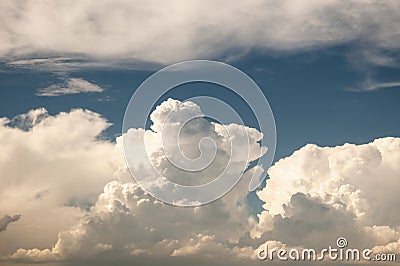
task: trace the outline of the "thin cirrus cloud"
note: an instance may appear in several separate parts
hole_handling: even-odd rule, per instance
[[[0,33],[0,57],[8,59],[19,58],[34,54],[63,55],[81,55],[91,58],[108,60],[114,58],[163,63],[170,63],[187,59],[217,57],[225,54],[229,51],[246,51],[253,48],[281,51],[294,51],[354,42],[360,47],[369,47],[373,50],[386,49],[398,49],[400,45],[400,30],[398,26],[400,19],[400,3],[396,1],[353,0],[347,1],[336,0],[322,1],[309,0],[293,1],[288,0],[282,1],[255,0],[237,3],[229,1],[163,1],[162,3],[151,1],[143,5],[141,1],[67,1],[0,1]]]
[[[364,88],[364,90],[368,91],[379,90],[377,89],[393,88],[400,87],[400,82],[381,82],[379,83],[374,83],[370,84]]]
[[[373,91],[385,89],[390,89],[399,88],[400,86],[400,81],[396,81],[384,82],[376,81],[370,78],[367,78],[367,80],[357,88],[350,88],[349,91],[360,92],[366,91],[365,92],[369,91]]]
[[[400,201],[397,191],[400,156],[400,139],[390,137],[378,139],[363,145],[346,144],[335,147],[321,147],[309,144],[275,163],[268,171],[269,179],[266,186],[256,194],[265,204],[257,219],[249,214],[247,185],[252,169],[247,172],[238,186],[221,199],[199,208],[179,208],[162,203],[143,191],[137,183],[133,183],[123,158],[121,136],[115,144],[96,140],[96,136],[109,125],[104,118],[95,113],[78,109],[51,117],[43,110],[33,111],[28,115],[21,115],[33,123],[29,131],[10,127],[7,119],[1,120],[0,134],[12,136],[4,145],[5,149],[15,152],[15,156],[0,158],[0,174],[5,177],[1,195],[12,195],[12,200],[5,200],[4,211],[15,210],[19,206],[21,214],[26,218],[1,234],[5,241],[12,240],[13,245],[1,251],[3,260],[13,262],[45,262],[57,260],[70,262],[82,259],[103,260],[116,258],[132,262],[149,261],[159,258],[167,262],[173,258],[174,265],[187,265],[187,260],[200,263],[206,259],[231,265],[242,265],[256,258],[256,250],[264,243],[278,247],[301,247],[325,248],[335,242],[338,236],[345,236],[352,247],[365,248],[399,254],[400,224],[400,215],[392,211],[388,216],[388,211],[396,209]],[[127,136],[136,139],[142,134],[152,135],[150,141],[151,158],[161,171],[178,179],[183,179],[182,173],[173,168],[161,153],[157,135],[161,133],[160,121],[165,121],[166,112],[176,101],[170,100],[161,105],[152,115],[155,131],[139,129],[129,131]],[[175,116],[178,122],[186,116],[185,112],[199,110],[195,104],[187,104],[187,110],[178,110]],[[218,159],[218,163],[208,169],[207,175],[219,173],[223,157]],[[200,135],[212,135],[217,128],[203,126]],[[70,205],[72,198],[76,203],[91,201],[93,206],[87,211],[80,204]],[[28,176],[13,172],[9,164],[19,164],[18,171],[26,172]],[[73,136],[67,133],[78,123],[82,126]],[[198,138],[189,137],[182,142],[197,145]],[[28,231],[30,236],[28,244],[25,236]],[[37,219],[38,213],[47,219]],[[44,226],[31,226],[44,222]],[[142,172],[150,174],[145,167]],[[24,193],[9,193],[17,190]],[[105,184],[103,192],[99,186]],[[46,116],[40,119],[33,116]]]
[[[36,96],[52,97],[65,95],[69,94],[90,93],[99,93],[104,91],[104,89],[95,84],[80,78],[68,78],[65,82],[58,84],[54,84],[44,88],[38,89]]]

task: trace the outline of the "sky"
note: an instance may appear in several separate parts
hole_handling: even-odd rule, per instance
[[[1,1],[0,7],[0,140],[2,151],[0,158],[0,264],[9,265],[45,263],[51,265],[62,263],[81,264],[123,264],[158,265],[162,262],[173,265],[222,265],[265,264],[257,259],[257,250],[267,243],[269,247],[321,249],[335,244],[337,237],[345,237],[351,247],[370,248],[375,253],[400,254],[400,215],[397,209],[400,199],[397,190],[400,174],[400,29],[400,3],[396,1],[312,1],[266,1],[254,0],[244,3],[197,1],[67,1],[29,1]],[[156,101],[145,127],[127,132],[122,131],[123,118],[130,99],[141,83],[158,71],[172,64],[195,59],[219,61],[231,65],[244,72],[256,82],[267,99],[275,118],[277,142],[273,165],[262,170],[269,177],[255,192],[247,192],[248,181],[259,169],[255,165],[264,148],[261,143],[259,122],[242,99],[224,87],[202,82],[194,82],[175,87]],[[200,207],[178,207],[163,203],[145,192],[130,174],[131,167],[124,159],[124,137],[134,142],[147,134],[148,159],[159,172],[175,181],[197,183],[217,177],[228,159],[226,143],[244,136],[250,147],[235,146],[239,155],[232,160],[247,167],[229,174],[244,175],[235,188],[218,200]],[[245,127],[224,125],[205,119],[195,119],[192,126],[195,130],[181,136],[184,150],[190,153],[203,137],[215,140],[216,158],[205,171],[188,175],[174,166],[162,152],[164,124],[169,127],[182,124],[187,116],[205,113],[201,105],[182,103],[194,96],[207,96],[221,100],[239,112]],[[131,166],[146,177],[154,177],[154,173],[147,167]],[[158,183],[154,185],[163,193],[170,188]],[[137,151],[133,157],[141,163],[144,155]],[[172,113],[172,121],[166,121],[167,113]],[[238,156],[248,150],[248,158]],[[229,128],[228,137],[222,128]]]

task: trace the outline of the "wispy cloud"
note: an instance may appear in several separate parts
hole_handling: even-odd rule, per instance
[[[400,82],[396,81],[397,82],[383,82],[370,84],[370,85],[364,88],[364,90],[369,91],[380,89],[390,88],[399,87],[400,87]]]
[[[99,93],[104,91],[104,89],[95,84],[80,78],[69,78],[63,83],[58,84],[54,84],[44,88],[39,89],[36,94],[38,96],[44,96],[49,97],[65,95],[69,94],[90,93],[95,92]]]
[[[362,92],[363,91],[372,91],[384,89],[388,89],[393,88],[400,87],[400,81],[382,82],[369,79],[367,79],[367,81],[362,84],[357,88],[351,88],[348,90],[353,91],[358,91]]]
[[[12,58],[8,59],[4,62],[7,67],[34,70],[54,72],[64,74],[76,71],[83,68],[98,69],[113,69],[136,70],[157,70],[161,68],[161,65],[156,63],[141,61],[133,61],[128,58],[88,58],[83,55],[79,57],[77,56],[63,57],[50,55],[50,56],[23,58]]]

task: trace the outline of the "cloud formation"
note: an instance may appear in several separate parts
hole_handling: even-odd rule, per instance
[[[346,144],[335,147],[321,147],[311,144],[305,146],[288,157],[280,160],[268,169],[269,179],[265,187],[256,194],[264,203],[262,212],[256,217],[250,215],[247,198],[249,177],[255,169],[250,169],[236,187],[224,197],[205,206],[193,208],[179,208],[160,202],[147,193],[137,184],[131,182],[131,178],[122,154],[121,136],[115,145],[95,138],[108,125],[104,118],[90,111],[76,110],[50,117],[43,109],[26,115],[30,121],[37,121],[27,131],[6,126],[11,122],[3,118],[0,133],[12,140],[6,148],[15,152],[8,156],[0,157],[5,162],[15,160],[25,154],[24,160],[28,174],[16,174],[11,180],[16,181],[16,176],[24,176],[17,184],[18,190],[1,185],[1,195],[12,195],[11,191],[22,191],[6,202],[6,210],[29,203],[37,215],[43,206],[50,206],[46,213],[56,213],[51,222],[58,223],[58,230],[51,230],[45,244],[34,238],[28,244],[21,242],[8,252],[2,251],[4,260],[31,262],[119,259],[138,262],[151,259],[180,260],[178,264],[187,265],[185,258],[191,261],[225,262],[230,265],[242,265],[250,260],[256,260],[256,250],[265,243],[275,247],[324,248],[333,244],[339,236],[346,237],[352,247],[371,248],[376,252],[398,252],[398,244],[400,237],[400,216],[396,209],[400,200],[397,190],[400,168],[400,139],[390,137],[378,139],[363,145]],[[131,139],[143,134],[149,134],[151,157],[164,175],[186,181],[181,172],[176,170],[160,152],[157,136],[163,129],[162,124],[170,110],[178,101],[170,100],[161,105],[151,116],[154,131],[136,129],[127,133]],[[217,133],[218,124],[199,120],[193,124],[201,136],[216,134],[223,139],[225,135]],[[172,121],[179,122],[189,112],[200,111],[199,106],[188,103],[173,114]],[[197,148],[198,136],[183,135],[183,143]],[[18,239],[21,231],[13,230],[21,221],[1,234]],[[209,176],[217,173],[224,155],[208,171]],[[1,176],[10,175],[10,164],[0,164]],[[30,218],[23,222],[26,228],[35,224],[34,215],[30,213]],[[29,149],[47,151],[39,156],[29,156]],[[81,203],[94,198],[90,208],[85,208]],[[77,130],[76,134],[67,134],[65,128]],[[96,197],[100,185],[105,184],[103,191]],[[63,221],[65,213],[73,217],[67,221]],[[34,113],[44,115],[43,119],[36,119]],[[255,155],[260,153],[260,147],[254,146]],[[29,217],[27,210],[21,210],[22,215]],[[79,121],[83,128],[72,127]],[[258,140],[255,136],[251,141],[255,146]],[[107,183],[110,176],[118,179]],[[21,142],[25,152],[15,153],[21,149]],[[57,166],[63,171],[52,172]],[[35,186],[42,188],[39,193],[32,193],[38,190]],[[93,165],[85,163],[91,158]],[[30,145],[24,145],[28,137]],[[51,159],[43,154],[52,154]],[[143,171],[151,175],[144,166]],[[47,185],[44,191],[44,181]]]
[[[87,110],[77,109],[55,115],[49,115],[46,109],[40,108],[18,116],[11,120],[0,118],[0,144],[2,151],[0,158],[0,198],[1,206],[0,215],[18,212],[23,218],[1,234],[1,240],[8,245],[0,245],[0,254],[12,252],[21,247],[44,247],[50,245],[59,231],[67,228],[75,222],[77,218],[83,215],[94,202],[106,183],[110,181],[114,172],[113,161],[114,144],[99,138],[99,134],[109,126],[108,122],[100,115]]]
[[[12,223],[18,221],[20,219],[21,215],[15,215],[11,216],[7,215],[5,215],[1,218],[0,219],[0,232],[5,231],[10,223]]]
[[[130,170],[140,184],[151,194],[168,203],[193,206],[212,201],[223,195],[235,185],[245,171],[251,169],[255,170],[254,166],[249,167],[250,163],[261,157],[267,151],[266,147],[261,147],[259,142],[264,135],[255,129],[233,123],[225,125],[208,121],[197,104],[189,101],[183,102],[177,100],[169,99],[156,108],[150,116],[152,123],[151,130],[146,130],[133,128],[129,129],[117,143],[124,145],[124,150]],[[185,189],[190,185],[194,189]]]
[[[359,145],[347,144],[335,147],[319,147],[315,145],[308,145],[295,152],[289,157],[280,160],[268,170],[270,178],[264,189],[258,192],[260,199],[265,202],[263,211],[259,216],[258,233],[266,237],[272,237],[290,245],[320,246],[341,236],[346,236],[354,246],[363,247],[371,247],[397,241],[400,236],[400,214],[392,211],[400,202],[396,187],[399,181],[400,163],[400,138],[381,138],[367,144]]]
[[[185,256],[190,255],[215,257],[218,251],[231,256],[238,255],[249,257],[253,253],[247,248],[238,248],[232,249],[224,242],[235,239],[235,234],[240,234],[243,227],[238,225],[239,219],[231,214],[239,212],[234,209],[229,209],[223,201],[199,208],[178,208],[164,204],[145,194],[137,184],[131,183],[122,184],[116,181],[107,184],[95,204],[87,215],[81,219],[70,229],[59,233],[57,242],[51,250],[45,249],[38,252],[21,249],[9,257],[13,259],[31,261],[41,261],[63,259],[90,259],[102,257],[125,258],[133,258],[138,255],[155,256]]]
[[[400,7],[398,1],[343,1],[339,0],[319,1],[312,0],[290,1],[281,1],[255,0],[237,3],[229,1],[184,1],[147,2],[145,6],[141,1],[70,1],[66,3],[58,1],[0,1],[0,56],[4,58],[23,57],[34,54],[61,55],[59,54],[84,55],[90,58],[129,58],[137,60],[167,63],[196,58],[212,58],[234,52],[239,54],[253,48],[282,51],[292,51],[356,42],[361,46],[368,46],[378,49],[398,49],[400,41],[399,36]]]
[[[131,258],[136,255],[177,257],[188,256],[200,256],[199,252],[215,258],[215,249],[219,250],[220,254],[244,258],[253,255],[249,247],[236,247],[232,249],[230,242],[237,242],[244,229],[250,230],[255,221],[254,217],[250,216],[246,201],[248,183],[255,169],[251,168],[245,173],[237,187],[222,199],[207,206],[196,208],[177,208],[156,200],[147,193],[136,183],[131,183],[131,178],[122,154],[122,142],[124,137],[135,140],[145,133],[151,161],[165,176],[179,182],[186,182],[191,185],[209,181],[216,177],[222,171],[230,155],[229,137],[239,139],[246,137],[250,143],[249,154],[233,153],[231,160],[248,166],[249,162],[258,158],[264,152],[258,143],[262,135],[254,129],[232,124],[228,126],[232,135],[228,135],[223,126],[200,118],[192,120],[184,128],[180,138],[182,151],[191,157],[195,144],[205,137],[213,138],[217,146],[217,154],[213,162],[202,172],[186,174],[169,162],[166,156],[162,154],[164,148],[160,144],[166,118],[171,117],[167,126],[178,126],[189,114],[202,112],[198,106],[191,102],[183,103],[170,99],[158,107],[151,115],[153,131],[140,129],[131,130],[124,136],[117,139],[116,147],[119,152],[103,159],[115,160],[114,176],[121,180],[108,183],[98,198],[96,204],[84,215],[77,219],[75,224],[69,229],[60,230],[57,242],[51,249],[20,248],[6,258],[11,260],[36,262],[63,259],[72,259],[95,258],[102,255]],[[38,121],[29,131],[36,132],[45,121],[53,118],[36,119],[35,114],[47,115],[45,110],[36,110],[19,117],[32,121]],[[90,117],[96,115],[87,111],[76,110],[64,116],[75,116],[82,112]],[[159,189],[164,193],[169,193],[170,188],[158,183]],[[142,171],[148,176],[154,173],[139,163]],[[99,117],[92,122],[104,123],[104,121]],[[71,191],[65,185],[64,192]],[[142,158],[142,154],[136,154],[137,158]],[[83,202],[86,197],[81,194]],[[238,142],[244,145],[248,142]],[[107,144],[99,143],[102,147]],[[240,173],[243,169],[236,169]]]
[[[36,94],[38,96],[44,96],[49,97],[60,96],[70,94],[88,93],[95,92],[99,93],[105,91],[97,85],[80,78],[70,78],[59,84],[54,84],[44,88],[39,89]]]
[[[133,261],[148,257],[189,257],[194,260],[206,257],[216,261],[230,257],[229,265],[240,265],[243,261],[256,260],[256,250],[266,244],[271,247],[325,248],[329,245],[334,245],[338,236],[345,236],[352,247],[363,248],[372,248],[374,252],[398,252],[398,242],[400,235],[398,216],[390,217],[387,211],[377,214],[381,210],[390,210],[396,207],[400,198],[393,191],[395,187],[392,182],[398,182],[399,152],[400,140],[395,138],[384,138],[365,145],[349,145],[322,148],[310,144],[291,155],[271,167],[269,184],[259,194],[260,198],[266,201],[264,207],[267,211],[261,212],[258,223],[248,214],[244,199],[246,193],[244,182],[220,200],[205,206],[196,208],[178,208],[161,203],[147,194],[135,183],[124,183],[113,181],[106,185],[93,208],[70,229],[59,233],[57,241],[53,248],[36,251],[21,249],[8,258],[29,261],[41,261],[45,258],[53,260],[62,259],[81,259],[122,258]],[[365,180],[352,189],[352,185],[365,175]],[[384,178],[377,186],[378,171]],[[252,230],[261,233],[258,237],[252,235]],[[296,179],[290,173],[297,173]]]

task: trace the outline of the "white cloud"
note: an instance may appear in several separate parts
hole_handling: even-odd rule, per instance
[[[68,78],[64,83],[60,84],[54,84],[44,88],[39,89],[36,94],[38,96],[45,96],[49,97],[54,96],[60,96],[70,94],[88,93],[95,92],[100,93],[98,92],[103,92],[103,89],[97,85],[80,78]]]
[[[387,254],[391,253],[398,254],[399,256],[400,252],[400,237],[398,241],[391,242],[386,245],[378,246],[373,247],[373,252]]]
[[[35,249],[20,249],[6,258],[19,261],[45,261],[49,259],[94,258],[104,254],[127,257],[140,254],[168,256],[180,256],[191,254],[200,257],[202,253],[212,257],[216,255],[215,249],[219,250],[221,256],[249,257],[253,254],[251,247],[235,247],[233,250],[228,242],[236,243],[245,229],[250,230],[255,221],[253,217],[249,216],[246,201],[248,183],[255,169],[250,169],[245,173],[237,187],[222,199],[207,206],[195,208],[178,208],[162,203],[144,192],[140,186],[135,183],[125,183],[114,181],[107,184],[99,196],[95,205],[69,229],[59,232],[56,244],[51,248],[39,250]],[[199,143],[199,138],[212,137],[216,140],[218,151],[213,163],[201,173],[192,173],[185,176],[190,185],[217,176],[226,163],[229,138],[240,138],[247,135],[243,133],[249,130],[250,152],[250,161],[259,157],[262,153],[262,149],[257,143],[261,136],[257,130],[231,124],[230,132],[238,135],[227,135],[223,128],[201,118],[190,121],[189,129],[184,128],[180,139],[183,144],[182,151],[187,152]],[[201,113],[200,109],[196,104],[189,102],[183,103],[170,99],[156,109],[151,116],[154,131],[144,131],[149,137],[149,150],[151,159],[166,177],[184,181],[184,172],[175,167],[161,154],[163,147],[159,144],[166,117],[170,115],[172,126],[183,121],[193,113]],[[116,140],[120,153],[111,157],[117,161],[114,176],[121,180],[132,181],[122,154],[122,136]],[[245,159],[244,164],[249,164],[248,154],[241,156],[237,155],[231,159],[235,162]],[[126,134],[134,139],[144,132],[143,130],[133,130]],[[48,117],[30,129],[35,132],[46,120],[55,118]],[[169,188],[160,186],[160,190],[167,194]],[[74,193],[64,185],[64,192]],[[143,167],[144,173],[153,174],[149,170]],[[85,187],[80,181],[75,183]],[[104,160],[111,161],[110,156]],[[140,158],[141,154],[135,154]]]
[[[368,81],[370,82],[366,82],[365,86],[359,91],[372,91],[380,89],[386,89],[400,87],[400,82],[397,81],[393,82],[372,82]]]
[[[242,52],[252,48],[259,48],[283,51],[301,50],[350,42],[356,42],[361,46],[370,46],[376,48],[399,49],[399,33],[400,9],[398,1],[376,1],[372,0],[358,1],[342,1],[338,0],[320,1],[312,0],[290,1],[280,1],[256,0],[234,3],[230,1],[178,1],[148,2],[119,0],[115,1],[70,1],[66,3],[58,1],[1,1],[0,14],[0,56],[4,58],[12,58],[35,54],[61,55],[60,54],[83,55],[89,58],[127,58],[139,60],[167,63],[196,58],[208,58],[223,55],[230,51]]]
[[[77,109],[67,113],[61,113],[54,116],[49,115],[44,108],[29,111],[11,120],[4,119],[0,126],[0,145],[2,149],[0,156],[0,198],[1,206],[0,215],[17,212],[22,218],[2,233],[1,238],[8,245],[0,245],[0,253],[5,254],[14,251],[18,248],[36,247],[41,248],[50,246],[58,232],[67,228],[76,221],[76,219],[84,214],[86,208],[95,202],[97,196],[108,181],[112,180],[113,170],[112,164],[114,145],[98,138],[99,134],[109,126],[108,122],[98,114],[85,110]]]
[[[39,249],[36,248],[32,249],[28,249],[30,250],[22,249],[18,249],[15,253],[10,256],[10,259],[17,261],[24,262],[28,257],[30,262],[40,262],[47,261],[47,262],[55,260],[56,256],[48,249],[41,250]]]
[[[247,172],[237,187],[221,199],[205,206],[194,208],[179,208],[162,203],[143,191],[139,185],[132,182],[121,152],[121,138],[117,140],[116,151],[114,145],[95,138],[108,124],[100,115],[87,111],[75,110],[68,113],[45,117],[40,120],[34,119],[34,112],[43,116],[43,111],[32,112],[26,116],[31,121],[39,121],[25,131],[7,126],[8,120],[3,119],[0,135],[5,152],[0,156],[0,176],[11,176],[2,180],[0,197],[6,211],[21,209],[22,217],[26,217],[1,234],[14,241],[17,245],[1,252],[10,254],[2,259],[16,261],[40,261],[114,258],[132,260],[143,260],[155,258],[188,258],[192,261],[199,261],[205,258],[216,261],[229,261],[230,265],[242,265],[250,259],[256,259],[256,249],[266,242],[277,247],[309,247],[324,248],[335,243],[339,236],[346,237],[352,247],[396,248],[400,235],[400,215],[396,211],[400,198],[397,192],[400,168],[400,138],[383,138],[364,145],[345,144],[337,147],[320,147],[310,144],[279,161],[268,170],[269,179],[265,188],[257,194],[265,203],[258,221],[249,215],[246,197],[248,192],[247,188],[252,169]],[[181,172],[173,168],[160,152],[159,134],[166,116],[177,101],[170,100],[157,109],[151,117],[154,131],[134,130],[127,134],[133,138],[146,132],[152,141],[150,148],[152,159],[166,176],[183,180]],[[70,198],[78,202],[91,199],[111,175],[120,180],[108,182],[92,207],[88,211],[64,205]],[[194,124],[202,137],[218,133],[218,125],[197,119]],[[171,121],[178,122],[190,113],[202,111],[194,104],[188,103],[173,114]],[[197,137],[181,139],[188,145],[196,148],[199,141]],[[208,169],[208,175],[218,174],[219,164]],[[34,218],[38,216],[44,219],[42,228],[33,227],[42,225]],[[258,132],[253,132],[251,143],[256,144]],[[253,146],[254,156],[260,153],[260,146]],[[21,240],[29,232],[30,242]],[[224,163],[223,157],[215,159],[219,163]],[[39,233],[46,242],[34,236]],[[56,227],[49,230],[50,224]],[[15,173],[9,169],[20,170]],[[221,133],[219,138],[226,139]],[[200,175],[192,177],[205,178]]]
[[[278,237],[278,240],[294,245],[303,245],[320,246],[341,236],[347,237],[354,246],[371,247],[378,243],[385,244],[398,239],[400,228],[400,214],[392,211],[400,202],[397,190],[400,168],[400,138],[381,138],[368,144],[360,145],[345,144],[337,147],[319,147],[315,145],[308,145],[295,152],[289,157],[280,160],[268,170],[270,178],[266,186],[258,195],[265,203],[263,212],[259,215],[260,221],[258,228],[260,234],[271,237]]]
[[[142,256],[153,257],[189,257],[192,261],[200,258],[219,259],[228,258],[240,265],[241,260],[257,259],[255,252],[266,244],[270,247],[286,248],[297,247],[300,251],[305,247],[324,248],[330,245],[334,246],[336,239],[340,236],[346,237],[352,247],[365,248],[373,248],[374,252],[397,252],[400,234],[399,217],[378,210],[391,210],[397,207],[399,198],[394,184],[398,182],[400,140],[395,138],[384,138],[365,145],[353,145],[347,144],[342,146],[321,148],[314,145],[308,145],[274,165],[269,172],[271,178],[264,189],[259,193],[261,198],[267,201],[264,207],[270,211],[261,213],[259,225],[248,216],[246,209],[245,196],[246,180],[224,198],[205,206],[196,208],[178,208],[161,203],[145,193],[136,183],[122,183],[114,181],[108,184],[89,213],[68,230],[59,233],[58,239],[51,252],[53,259],[101,258],[107,256],[136,260]],[[30,261],[32,256],[20,254],[28,254],[30,250],[19,250],[20,259]],[[261,230],[260,238],[252,238],[249,234],[252,229]],[[269,216],[272,223],[270,228],[263,226]],[[32,251],[33,261],[38,260],[36,253]],[[120,169],[119,175],[126,175],[125,170]],[[368,203],[353,205],[364,200]],[[381,176],[385,178],[377,183],[377,179]]]
[[[240,213],[235,209],[227,208],[229,204],[220,201],[200,208],[178,208],[161,203],[143,192],[137,184],[131,183],[122,184],[114,181],[106,185],[103,192],[98,198],[97,202],[87,215],[80,219],[74,226],[67,230],[59,232],[57,242],[52,249],[32,250],[21,249],[7,258],[25,261],[43,261],[61,259],[72,259],[95,258],[104,255],[123,258],[146,254],[152,256],[181,256],[188,255],[195,256],[220,257],[227,256],[250,257],[253,253],[251,248],[231,248],[226,241],[242,231],[247,226],[243,224],[238,224],[239,220],[232,213]]]
[[[48,113],[46,109],[44,108],[37,108],[39,109],[34,109],[30,110],[26,113],[15,116],[10,122],[11,125],[24,130],[28,130],[30,129],[39,123],[39,122],[48,117]]]
[[[125,153],[130,169],[143,186],[152,194],[163,195],[163,199],[169,203],[178,202],[185,204],[192,202],[206,203],[221,196],[232,187],[249,166],[251,162],[257,159],[265,153],[267,147],[261,147],[259,142],[263,135],[255,129],[235,124],[223,125],[211,122],[202,117],[202,113],[199,106],[192,102],[181,102],[173,99],[169,99],[158,106],[150,116],[152,123],[151,130],[131,129],[118,141],[125,143]],[[219,178],[216,186],[209,190],[199,190],[195,191],[176,186],[175,184],[190,186],[205,184],[217,179]],[[142,153],[140,148],[144,143],[145,148]],[[168,183],[168,179],[176,183],[174,184]],[[173,192],[165,193],[169,190]]]

